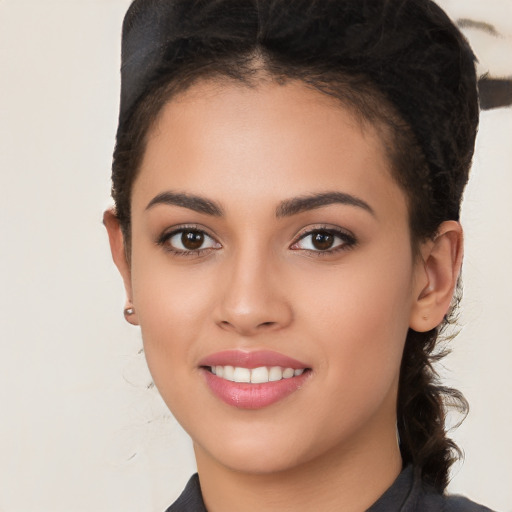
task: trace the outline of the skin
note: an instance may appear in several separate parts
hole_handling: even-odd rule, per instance
[[[147,361],[155,383],[166,403],[193,440],[204,499],[209,511],[336,510],[360,511],[370,506],[392,483],[402,468],[396,437],[396,400],[401,357],[408,327],[423,331],[438,325],[449,306],[462,258],[462,233],[458,222],[443,222],[436,239],[421,243],[417,258],[412,253],[405,194],[390,175],[390,165],[377,129],[360,123],[347,108],[297,82],[280,85],[267,81],[252,89],[232,82],[200,82],[166,105],[150,133],[144,158],[132,192],[132,237],[130,262],[126,260],[121,231],[113,210],[104,213],[114,259],[124,279],[128,302],[137,312],[128,319],[141,327]],[[311,372],[303,387],[282,400],[263,409],[245,410],[227,405],[211,393],[198,362],[207,355],[228,349],[276,351],[306,363]],[[332,203],[284,216],[275,214],[285,200],[328,192],[345,193],[369,205]],[[208,233],[203,251],[173,254],[170,240],[158,244],[164,234],[185,225]],[[160,203],[147,207],[157,195],[168,192],[199,196],[217,204],[223,215],[212,215],[182,206]],[[318,251],[305,233],[323,228],[351,235],[334,239],[335,250]]]

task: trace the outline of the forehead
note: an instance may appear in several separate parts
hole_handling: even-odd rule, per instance
[[[291,80],[283,84],[264,77],[255,81],[250,85],[230,78],[219,77],[212,79],[199,79],[184,91],[173,96],[163,107],[148,132],[147,143],[150,153],[163,139],[163,133],[184,139],[192,137],[197,142],[205,136],[209,139],[215,135],[227,142],[233,150],[236,141],[252,132],[253,137],[258,134],[258,143],[302,138],[317,142],[323,138],[327,144],[343,129],[343,138],[365,139],[365,143],[386,152],[390,136],[380,120],[370,122],[348,101],[320,91],[299,80]]]
[[[183,190],[204,195],[220,197],[228,192],[231,200],[238,195],[246,200],[258,199],[279,200],[286,196],[342,188],[344,192],[362,194],[375,192],[376,183],[389,182],[394,185],[385,146],[379,133],[370,123],[364,122],[336,99],[306,86],[301,82],[290,82],[283,85],[268,81],[250,87],[229,81],[201,81],[170,101],[163,109],[148,135],[146,150],[138,177],[134,185],[134,198],[160,192],[164,189]]]

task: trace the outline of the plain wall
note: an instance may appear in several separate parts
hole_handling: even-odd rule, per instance
[[[138,330],[123,322],[124,295],[121,282],[112,263],[100,216],[109,203],[109,174],[117,115],[119,80],[120,26],[130,0],[0,0],[0,383],[0,512],[163,511],[180,492],[194,469],[190,441],[169,414],[155,390],[147,388],[151,380],[139,351],[142,346]],[[512,419],[512,337],[507,323],[512,315],[512,140],[512,108],[483,112],[473,172],[465,198],[463,222],[466,233],[462,332],[453,343],[454,352],[445,362],[447,379],[467,395],[473,410],[454,436],[466,452],[466,462],[456,467],[451,488],[500,511],[512,511],[512,443],[509,436]],[[454,16],[471,2],[444,1]],[[476,10],[491,3],[475,0]],[[510,39],[501,39],[496,44],[509,44]],[[508,0],[500,8],[510,8]]]

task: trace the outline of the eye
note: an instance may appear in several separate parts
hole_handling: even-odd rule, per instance
[[[351,235],[342,231],[333,229],[314,229],[303,234],[290,248],[294,250],[303,250],[315,252],[321,252],[330,253],[338,250],[347,249],[355,245],[356,241],[354,237]]]
[[[221,246],[216,240],[200,229],[194,228],[181,228],[181,229],[173,231],[162,236],[162,238],[157,242],[168,250],[176,254],[197,254],[203,251],[220,248]]]

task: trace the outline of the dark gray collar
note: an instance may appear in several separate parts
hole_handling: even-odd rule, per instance
[[[414,488],[414,479],[412,467],[408,467],[400,474],[394,483],[385,493],[367,512],[377,512],[404,511],[415,510],[416,499],[414,497],[415,493],[411,492]],[[194,474],[188,482],[186,487],[176,502],[168,508],[166,512],[207,512],[202,497],[198,475]]]
[[[411,465],[403,470],[389,489],[369,508],[366,512],[492,512],[491,510],[460,496],[447,496],[438,492],[433,488],[425,484],[421,479],[419,471],[415,471]],[[198,475],[194,474],[190,479],[186,487],[176,502],[168,508],[165,512],[207,512],[202,497]]]

